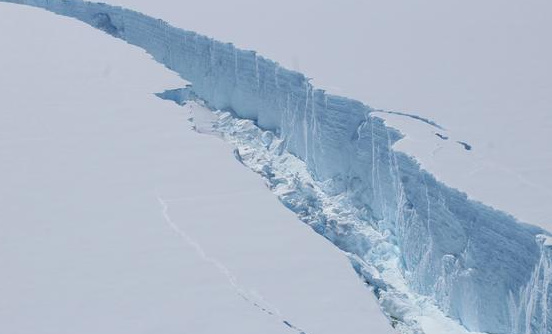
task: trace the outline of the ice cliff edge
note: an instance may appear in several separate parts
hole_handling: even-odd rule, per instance
[[[552,259],[552,250],[547,232],[535,227],[519,223],[511,216],[470,200],[463,193],[445,186],[424,170],[409,156],[392,150],[392,145],[402,136],[372,114],[372,109],[358,101],[328,94],[312,86],[304,75],[285,69],[253,52],[238,49],[231,44],[219,42],[196,33],[172,27],[164,22],[133,11],[104,4],[62,0],[0,0],[44,8],[55,13],[75,18],[145,50],[157,60],[193,84],[194,93],[214,108],[230,111],[238,117],[253,120],[258,127],[272,132],[283,141],[285,150],[304,161],[313,179],[324,184],[324,191],[331,195],[342,194],[357,210],[358,216],[368,225],[377,229],[396,247],[401,273],[412,291],[432,298],[443,312],[470,330],[494,333],[552,333]],[[321,221],[313,224],[313,228],[346,251],[370,263],[371,245],[356,237],[347,239],[347,234],[330,222]]]

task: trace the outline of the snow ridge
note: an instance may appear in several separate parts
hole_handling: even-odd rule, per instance
[[[422,306],[425,302],[408,302],[409,296],[423,296],[447,315],[469,330],[496,333],[549,333],[552,327],[550,264],[552,257],[548,243],[541,240],[550,234],[536,227],[519,223],[513,217],[468,199],[466,195],[439,182],[408,156],[392,149],[393,144],[402,136],[374,115],[374,110],[358,101],[328,94],[312,86],[304,75],[283,68],[251,51],[245,51],[198,34],[172,27],[164,22],[133,11],[104,4],[61,0],[0,0],[8,2],[37,6],[62,15],[73,17],[147,51],[158,61],[192,83],[194,94],[214,109],[228,111],[235,117],[244,121],[248,120],[263,131],[262,138],[269,142],[277,139],[279,152],[293,156],[303,163],[312,183],[298,177],[295,187],[302,190],[287,194],[284,203],[301,217],[316,217],[308,221],[315,230],[349,253],[356,269],[374,288],[385,310],[387,303],[383,287],[404,281],[404,289],[410,294],[396,295],[394,301],[404,299],[406,304]],[[355,224],[340,224],[345,218],[336,219],[316,214],[316,209],[325,212],[335,207],[319,198],[331,198],[347,204],[355,214],[349,216]],[[387,312],[393,315],[392,321],[415,326],[406,312]],[[373,264],[395,258],[396,271]],[[383,242],[374,244],[365,233],[375,233]],[[286,169],[293,171],[299,167],[288,160],[284,161]],[[388,278],[384,272],[400,273],[400,278]],[[270,176],[271,167],[267,164],[263,172]],[[323,196],[318,196],[314,183],[318,184]],[[238,151],[243,160],[245,153]]]

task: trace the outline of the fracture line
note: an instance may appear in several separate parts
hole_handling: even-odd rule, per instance
[[[413,119],[418,120],[432,126],[441,130],[446,130],[445,128],[433,121],[427,118],[412,114],[401,112],[394,111],[378,110],[371,110],[372,113],[376,112],[388,114],[401,116],[408,117]]]
[[[169,200],[163,199],[156,191],[156,197],[162,209],[162,214],[167,225],[179,236],[186,241],[187,244],[190,245],[201,258],[212,265],[223,275],[224,275],[237,294],[247,302],[251,304],[266,314],[276,318],[283,324],[301,334],[305,334],[304,331],[293,325],[288,321],[284,319],[279,310],[272,306],[267,302],[258,294],[252,295],[240,286],[236,277],[226,266],[216,259],[209,256],[197,241],[196,241],[173,221],[169,214]]]

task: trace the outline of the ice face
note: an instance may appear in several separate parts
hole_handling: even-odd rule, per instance
[[[298,191],[288,194],[284,203],[317,231],[349,254],[356,269],[376,290],[385,309],[386,294],[395,291],[385,268],[373,265],[386,257],[396,259],[396,267],[407,287],[413,294],[429,297],[446,314],[470,330],[497,333],[552,333],[552,317],[550,280],[552,255],[546,231],[517,222],[513,217],[468,199],[466,195],[441,183],[422,169],[411,157],[393,150],[392,145],[401,137],[398,132],[386,126],[371,108],[358,101],[328,94],[313,87],[304,75],[283,68],[251,51],[245,51],[198,34],[172,27],[164,22],[136,12],[103,4],[57,0],[14,0],[4,1],[41,7],[62,15],[73,17],[147,51],[160,62],[193,84],[193,94],[214,109],[230,111],[235,117],[251,121],[257,127],[280,141],[278,148],[280,154],[290,154],[302,161],[311,178],[318,186],[314,188],[300,178],[295,181]],[[350,206],[349,216],[320,215],[328,204],[319,199],[324,198],[339,198]],[[375,231],[384,242],[375,244],[366,230]],[[182,92],[165,93],[164,98],[181,98]],[[393,314],[397,321],[408,322],[400,311]],[[315,188],[324,193],[322,197],[316,195]],[[342,224],[348,218],[356,224]],[[265,173],[269,178],[270,166],[266,166]],[[292,170],[298,166],[291,164],[286,167]]]

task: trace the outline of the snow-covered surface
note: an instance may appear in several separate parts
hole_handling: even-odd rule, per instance
[[[412,133],[410,120],[396,119],[392,124],[405,132],[411,140],[423,143],[423,147],[402,143],[400,147],[417,158],[432,174],[449,185],[466,192],[470,197],[507,212],[526,222],[552,230],[552,189],[552,150],[548,147],[552,140],[552,46],[548,42],[552,28],[552,2],[545,0],[517,1],[513,0],[467,1],[455,2],[436,0],[410,1],[346,0],[342,1],[290,0],[235,0],[231,1],[209,0],[196,1],[166,0],[104,0],[108,3],[119,5],[163,19],[176,26],[201,33],[221,41],[232,42],[242,48],[255,50],[291,69],[298,70],[314,79],[315,85],[345,96],[358,99],[376,108],[408,112],[427,117],[446,127],[456,140],[466,141],[474,147],[470,155],[455,144],[432,155],[421,151],[425,146],[435,148],[438,144]]]
[[[285,204],[318,232],[349,253],[357,271],[375,288],[381,304],[388,315],[413,329],[427,325],[419,311],[434,309],[434,304],[472,330],[481,329],[492,332],[548,332],[551,255],[544,232],[536,228],[519,225],[514,219],[466,198],[460,193],[439,183],[405,155],[391,151],[392,146],[410,153],[414,150],[423,167],[431,172],[441,169],[448,173],[437,173],[437,178],[461,189],[452,179],[461,179],[450,171],[474,172],[468,168],[446,167],[463,153],[472,153],[482,145],[460,131],[438,132],[420,130],[422,141],[416,138],[416,126],[408,125],[412,118],[434,124],[431,117],[421,114],[401,118],[395,125],[407,133],[406,140],[393,145],[400,138],[397,132],[384,126],[375,111],[357,102],[315,90],[302,75],[285,70],[251,52],[245,52],[192,33],[175,30],[154,19],[108,6],[52,1],[29,1],[24,2],[46,6],[53,11],[76,17],[116,37],[120,37],[147,50],[158,60],[192,82],[194,92],[212,106],[232,109],[240,118],[252,118],[257,123],[237,123],[227,129],[240,139],[235,145],[246,150],[253,163],[244,159],[241,150],[235,155],[252,169],[263,175]],[[427,160],[445,150],[451,156],[432,170]],[[169,202],[162,196],[158,198],[166,222],[172,226]],[[439,149],[426,144],[446,138],[456,146]],[[285,157],[289,152],[303,159],[305,168],[293,164]],[[265,159],[262,147],[263,141],[275,153],[274,159]],[[274,132],[282,139],[282,144],[272,147]],[[514,171],[516,177],[529,185],[535,183]],[[396,120],[399,113],[386,116],[388,124]],[[435,122],[450,128],[440,119],[434,118]],[[173,226],[187,240],[188,234]],[[536,115],[543,115],[543,110],[536,108]],[[198,128],[210,122],[203,119]],[[469,193],[472,198],[481,199],[477,194]],[[357,87],[362,87],[358,81],[352,80]],[[282,186],[287,192],[277,193]],[[439,318],[432,313],[428,319]],[[448,182],[446,175],[454,175]],[[492,186],[495,179],[485,185]],[[225,275],[233,282],[232,275]]]
[[[259,179],[235,160],[231,147],[216,137],[198,134],[191,129],[187,111],[152,94],[185,83],[148,57],[145,53],[74,20],[53,15],[41,10],[1,3],[0,12],[0,168],[0,333],[18,334],[155,333],[297,333],[282,321],[286,321],[308,333],[394,333],[368,288],[357,278],[346,257],[282,206]]]

